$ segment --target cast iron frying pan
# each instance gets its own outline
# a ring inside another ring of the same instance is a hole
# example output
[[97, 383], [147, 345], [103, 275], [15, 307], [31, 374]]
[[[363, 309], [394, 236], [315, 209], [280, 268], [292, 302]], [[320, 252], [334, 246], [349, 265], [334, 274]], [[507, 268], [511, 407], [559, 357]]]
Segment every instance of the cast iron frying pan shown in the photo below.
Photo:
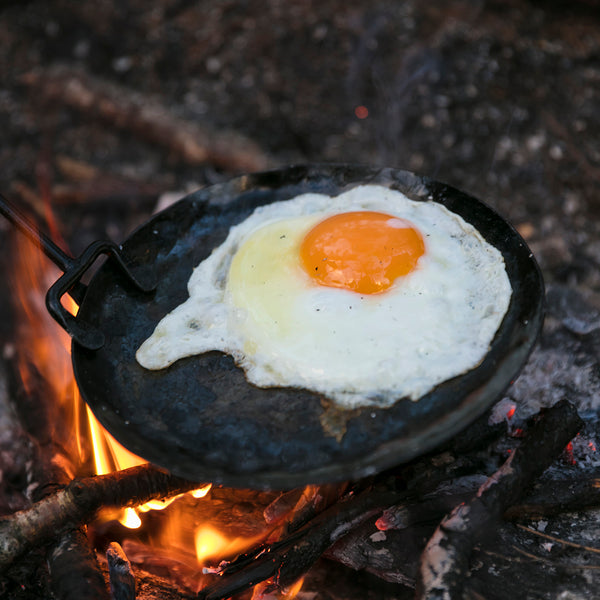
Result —
[[[422, 454], [455, 435], [497, 401], [526, 360], [541, 326], [543, 309], [543, 283], [537, 264], [523, 240], [508, 223], [483, 203], [449, 186], [403, 171], [351, 166], [300, 166], [244, 176], [191, 194], [142, 226], [123, 245], [123, 256], [136, 267], [152, 267], [159, 281], [155, 293], [137, 292], [109, 260], [91, 280], [77, 318], [102, 330], [106, 341], [100, 350], [88, 350], [73, 341], [73, 366], [83, 397], [103, 425], [126, 447], [152, 462], [186, 478], [240, 487], [285, 489], [304, 484], [352, 479], [372, 474]], [[442, 384], [416, 402], [400, 398], [390, 409], [368, 408], [352, 411], [339, 410], [319, 394], [296, 388], [259, 388], [249, 384], [230, 356], [216, 351], [181, 360], [161, 371], [146, 371], [135, 361], [135, 352], [165, 314], [188, 298], [186, 286], [193, 268], [224, 240], [231, 226], [245, 219], [256, 206], [310, 192], [336, 195], [365, 182], [396, 188], [414, 200], [440, 202], [475, 226], [487, 240], [502, 252], [513, 290], [512, 302], [485, 360], [476, 368]]]

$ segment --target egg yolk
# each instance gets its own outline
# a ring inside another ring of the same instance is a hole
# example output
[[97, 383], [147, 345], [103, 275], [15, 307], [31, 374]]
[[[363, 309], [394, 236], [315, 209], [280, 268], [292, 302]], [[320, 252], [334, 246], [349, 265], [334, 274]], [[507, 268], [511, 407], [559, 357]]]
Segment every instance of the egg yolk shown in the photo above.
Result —
[[396, 279], [411, 272], [425, 251], [424, 241], [420, 233], [411, 223], [388, 214], [371, 211], [358, 211], [338, 214], [321, 221], [307, 233], [301, 244], [300, 255], [303, 266], [309, 275], [319, 284], [330, 287], [342, 288], [364, 294], [373, 294], [385, 291], [392, 286]]

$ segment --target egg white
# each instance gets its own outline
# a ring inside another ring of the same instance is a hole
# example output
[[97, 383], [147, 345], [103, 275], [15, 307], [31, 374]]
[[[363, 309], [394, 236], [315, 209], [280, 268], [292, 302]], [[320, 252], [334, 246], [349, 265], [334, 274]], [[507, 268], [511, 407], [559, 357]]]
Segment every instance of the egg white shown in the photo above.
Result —
[[[345, 407], [369, 405], [389, 406], [403, 396], [416, 400], [442, 382], [476, 367], [483, 359], [508, 308], [512, 291], [501, 253], [485, 241], [475, 228], [438, 203], [412, 201], [399, 192], [377, 185], [360, 186], [335, 197], [318, 194], [307, 194], [258, 208], [244, 222], [232, 228], [226, 240], [195, 269], [188, 283], [189, 299], [161, 320], [151, 337], [142, 344], [135, 357], [147, 369], [162, 369], [183, 357], [214, 350], [229, 353], [244, 370], [248, 381], [260, 387], [280, 386], [303, 387], [321, 393]], [[317, 284], [302, 268], [298, 251], [304, 235], [317, 223], [333, 214], [357, 210], [380, 211], [411, 222], [422, 234], [426, 249], [413, 272], [397, 279], [389, 291], [368, 295]]]

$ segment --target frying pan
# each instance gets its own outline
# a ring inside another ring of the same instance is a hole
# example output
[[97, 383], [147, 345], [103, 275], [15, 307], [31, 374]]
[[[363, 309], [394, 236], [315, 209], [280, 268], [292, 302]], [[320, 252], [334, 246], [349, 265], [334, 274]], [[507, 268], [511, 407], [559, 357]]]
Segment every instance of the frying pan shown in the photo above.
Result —
[[[370, 475], [421, 455], [457, 434], [499, 399], [527, 359], [542, 325], [544, 288], [541, 274], [531, 252], [513, 227], [485, 204], [447, 185], [405, 171], [345, 165], [291, 167], [243, 176], [193, 193], [152, 218], [121, 245], [95, 243], [78, 259], [65, 258], [60, 250], [45, 250], [66, 273], [48, 292], [47, 307], [72, 336], [73, 369], [83, 397], [103, 426], [129, 450], [182, 477], [237, 487], [284, 489], [307, 484], [354, 479]], [[419, 202], [439, 202], [474, 226], [503, 255], [513, 291], [510, 306], [484, 360], [474, 369], [440, 384], [417, 401], [401, 398], [389, 408], [370, 407], [351, 410], [337, 408], [321, 394], [303, 389], [282, 387], [262, 388], [249, 384], [230, 356], [216, 351], [180, 360], [161, 371], [147, 371], [135, 361], [135, 352], [163, 316], [187, 299], [187, 283], [194, 267], [225, 239], [231, 226], [243, 221], [258, 206], [309, 192], [337, 195], [357, 185], [369, 183], [388, 186]], [[79, 281], [82, 273], [100, 252], [112, 255], [94, 275], [86, 289]], [[60, 306], [60, 296], [70, 290], [81, 306], [76, 319]]]

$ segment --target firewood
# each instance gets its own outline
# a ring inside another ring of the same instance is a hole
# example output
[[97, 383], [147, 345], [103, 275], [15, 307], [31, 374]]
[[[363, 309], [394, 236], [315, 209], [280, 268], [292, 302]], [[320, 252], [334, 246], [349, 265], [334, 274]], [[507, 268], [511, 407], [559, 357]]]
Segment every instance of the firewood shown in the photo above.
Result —
[[61, 600], [78, 600], [82, 598], [93, 600], [109, 600], [110, 597], [102, 574], [98, 567], [95, 554], [82, 527], [67, 532], [61, 535], [58, 542], [51, 549], [48, 554], [48, 562], [51, 575], [51, 587], [54, 597]]
[[[414, 587], [418, 568], [418, 560], [425, 543], [431, 536], [436, 527], [430, 523], [438, 522], [456, 506], [467, 502], [477, 494], [477, 487], [461, 493], [447, 493], [453, 491], [452, 483], [448, 483], [445, 494], [438, 493], [426, 499], [413, 499], [400, 505], [393, 506], [378, 519], [376, 524], [368, 522], [348, 534], [326, 551], [324, 556], [354, 570], [365, 570], [384, 580]], [[508, 508], [502, 516], [505, 521], [548, 517], [567, 512], [596, 509], [600, 508], [600, 484], [597, 478], [584, 479], [580, 476], [566, 479], [561, 473], [555, 478], [550, 476], [541, 482], [518, 503]], [[423, 546], [417, 543], [423, 538]]]
[[266, 548], [261, 548], [258, 553], [241, 558], [242, 566], [236, 561], [221, 571], [219, 580], [198, 593], [201, 600], [221, 600], [243, 591], [262, 581], [275, 577], [275, 583], [281, 588], [286, 588], [300, 578], [332, 544], [358, 525], [396, 502], [398, 497], [397, 492], [386, 490], [369, 490], [339, 502], [322, 512], [308, 523], [287, 537]]
[[54, 538], [61, 532], [69, 530], [91, 521], [101, 507], [122, 507], [139, 505], [154, 499], [165, 498], [198, 488], [199, 484], [181, 479], [151, 465], [143, 465], [107, 475], [72, 480], [69, 485], [38, 502], [30, 508], [0, 519], [0, 571], [5, 568], [18, 556], [33, 546]]
[[164, 106], [149, 101], [147, 96], [142, 97], [131, 90], [97, 78], [82, 71], [65, 67], [56, 67], [42, 71], [32, 71], [23, 76], [22, 81], [29, 86], [35, 95], [49, 102], [59, 103], [77, 110], [89, 117], [96, 118], [116, 129], [126, 130], [151, 143], [160, 145], [187, 163], [193, 165], [211, 163], [218, 167], [231, 171], [240, 172], [262, 170], [272, 162], [256, 144], [241, 134], [231, 131], [213, 132], [195, 122], [187, 121], [177, 117]]
[[[64, 405], [49, 401], [53, 396], [44, 377], [31, 365], [32, 386], [19, 391], [15, 408], [28, 435], [33, 459], [27, 463], [27, 479], [31, 482], [28, 492], [31, 502], [41, 502], [72, 481], [76, 468], [73, 461], [73, 443], [65, 430], [59, 433], [54, 424], [67, 422], [63, 413]], [[50, 588], [56, 600], [78, 600], [82, 597], [92, 600], [109, 600], [108, 590], [84, 528], [78, 524], [61, 531], [55, 531], [44, 548]]]
[[512, 520], [547, 517], [567, 512], [574, 512], [580, 510], [587, 510], [600, 507], [600, 479], [595, 477], [584, 477], [580, 476], [571, 478], [550, 479], [539, 484], [519, 503], [507, 509], [504, 515], [505, 519]]
[[550, 409], [532, 429], [519, 447], [509, 457], [500, 469], [483, 484], [473, 499], [456, 507], [440, 524], [426, 546], [421, 559], [421, 566], [417, 583], [417, 598], [444, 599], [459, 597], [468, 568], [468, 562], [473, 546], [484, 535], [485, 531], [500, 519], [504, 511], [522, 495], [526, 487], [550, 465], [583, 425], [573, 405], [563, 400]]
[[131, 565], [122, 547], [117, 542], [112, 542], [109, 546], [106, 553], [109, 571], [110, 585], [112, 600], [135, 600], [135, 579], [131, 569]]

